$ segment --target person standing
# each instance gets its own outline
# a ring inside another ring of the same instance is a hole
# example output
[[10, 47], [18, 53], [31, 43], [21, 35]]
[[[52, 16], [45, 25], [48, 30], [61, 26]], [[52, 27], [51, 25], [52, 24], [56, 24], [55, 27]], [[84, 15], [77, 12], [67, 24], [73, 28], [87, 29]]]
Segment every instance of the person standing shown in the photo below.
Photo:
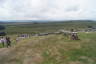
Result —
[[6, 42], [7, 48], [10, 47], [11, 47], [11, 42], [10, 37], [6, 37]]
[[0, 41], [1, 41], [3, 47], [6, 46], [4, 45], [5, 41], [4, 37], [1, 37]]

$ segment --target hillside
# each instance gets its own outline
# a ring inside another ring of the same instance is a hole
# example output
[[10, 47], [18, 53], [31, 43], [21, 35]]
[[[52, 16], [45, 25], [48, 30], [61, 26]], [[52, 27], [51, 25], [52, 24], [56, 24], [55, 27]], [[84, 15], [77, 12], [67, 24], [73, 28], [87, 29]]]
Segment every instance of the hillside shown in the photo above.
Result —
[[[23, 39], [17, 43], [14, 43], [17, 45], [15, 45], [10, 48], [6, 49], [6, 48], [4, 49], [2, 47], [0, 54], [0, 64], [96, 64], [96, 33], [79, 33], [79, 38], [81, 39], [76, 41], [70, 40], [67, 36], [66, 38], [63, 34], [59, 35], [54, 35], [42, 36], [32, 37], [25, 39]], [[2, 50], [3, 49], [4, 50], [3, 51]]]

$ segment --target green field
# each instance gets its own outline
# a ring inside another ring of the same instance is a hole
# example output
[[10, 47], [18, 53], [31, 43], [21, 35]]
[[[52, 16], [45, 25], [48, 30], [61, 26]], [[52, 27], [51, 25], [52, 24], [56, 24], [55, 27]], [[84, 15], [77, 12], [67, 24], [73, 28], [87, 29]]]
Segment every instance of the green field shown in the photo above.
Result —
[[66, 22], [40, 22], [36, 23], [28, 22], [19, 22], [21, 23], [17, 22], [13, 22], [12, 24], [12, 22], [8, 23], [4, 23], [0, 25], [4, 25], [6, 27], [5, 32], [7, 32], [9, 34], [14, 34], [27, 33], [31, 33], [29, 34], [36, 33], [49, 32], [53, 32], [57, 31], [61, 29], [70, 30], [70, 29], [81, 30], [89, 28], [87, 27], [89, 26], [96, 27], [96, 22], [90, 21], [70, 21]]

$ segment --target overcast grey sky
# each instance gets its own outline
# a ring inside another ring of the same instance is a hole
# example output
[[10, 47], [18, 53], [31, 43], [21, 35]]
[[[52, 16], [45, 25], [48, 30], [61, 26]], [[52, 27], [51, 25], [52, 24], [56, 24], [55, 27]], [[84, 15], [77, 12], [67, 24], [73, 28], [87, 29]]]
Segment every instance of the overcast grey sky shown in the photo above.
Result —
[[96, 0], [0, 0], [0, 20], [69, 20], [73, 19], [71, 20], [80, 19], [87, 19], [94, 20], [96, 17]]

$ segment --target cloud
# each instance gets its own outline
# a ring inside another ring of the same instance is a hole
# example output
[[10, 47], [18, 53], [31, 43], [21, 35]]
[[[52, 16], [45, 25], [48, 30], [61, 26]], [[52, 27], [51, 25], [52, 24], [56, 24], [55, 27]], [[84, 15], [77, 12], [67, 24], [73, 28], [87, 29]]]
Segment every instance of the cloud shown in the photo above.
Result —
[[21, 20], [19, 19], [23, 20], [27, 20], [29, 19], [36, 20], [59, 20], [74, 19], [94, 19], [96, 15], [96, 9], [95, 4], [96, 6], [95, 2], [96, 2], [95, 0], [0, 0], [0, 19], [8, 20], [9, 19], [16, 20], [14, 19]]

